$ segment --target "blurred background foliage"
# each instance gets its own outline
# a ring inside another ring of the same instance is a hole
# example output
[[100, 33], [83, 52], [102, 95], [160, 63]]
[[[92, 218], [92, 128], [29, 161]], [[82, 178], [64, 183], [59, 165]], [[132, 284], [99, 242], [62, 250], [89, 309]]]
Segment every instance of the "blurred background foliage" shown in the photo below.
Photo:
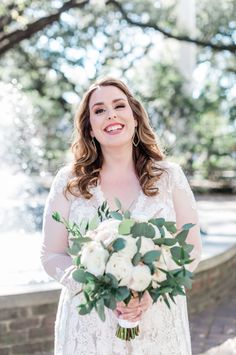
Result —
[[[73, 115], [83, 93], [96, 78], [104, 75], [111, 74], [119, 77], [128, 83], [133, 91], [143, 102], [150, 116], [152, 123], [168, 154], [177, 157], [190, 173], [200, 172], [203, 178], [213, 179], [217, 178], [215, 171], [235, 171], [236, 145], [236, 61], [235, 57], [236, 43], [236, 0], [213, 1], [202, 0], [196, 1], [196, 32], [195, 36], [196, 48], [196, 61], [195, 78], [202, 77], [193, 91], [186, 89], [186, 82], [176, 63], [174, 42], [191, 41], [192, 36], [177, 27], [177, 1], [134, 0], [108, 1], [99, 0], [81, 1], [4, 0], [0, 5], [0, 80], [7, 85], [11, 84], [10, 97], [12, 88], [16, 88], [21, 94], [12, 97], [15, 114], [13, 122], [14, 131], [5, 136], [5, 142], [14, 157], [12, 161], [16, 169], [24, 170], [28, 174], [39, 174], [43, 172], [54, 172], [65, 161], [70, 144], [73, 125]], [[31, 108], [30, 115], [20, 103], [24, 99]], [[163, 42], [167, 42], [167, 49], [160, 55], [159, 47], [163, 47]], [[175, 41], [167, 37], [178, 37]], [[5, 95], [3, 86], [1, 96]]]

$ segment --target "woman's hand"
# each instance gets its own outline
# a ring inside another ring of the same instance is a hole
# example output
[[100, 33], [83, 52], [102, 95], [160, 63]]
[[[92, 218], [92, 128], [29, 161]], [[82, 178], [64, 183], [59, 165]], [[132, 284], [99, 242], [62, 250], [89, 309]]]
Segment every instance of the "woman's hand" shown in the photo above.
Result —
[[130, 301], [127, 306], [126, 306], [124, 302], [119, 302], [117, 303], [117, 307], [115, 311], [116, 316], [117, 316], [122, 319], [128, 320], [134, 322], [138, 321], [141, 317], [144, 312], [151, 306], [153, 302], [151, 297], [147, 291], [146, 290], [139, 302], [139, 297], [132, 297]]

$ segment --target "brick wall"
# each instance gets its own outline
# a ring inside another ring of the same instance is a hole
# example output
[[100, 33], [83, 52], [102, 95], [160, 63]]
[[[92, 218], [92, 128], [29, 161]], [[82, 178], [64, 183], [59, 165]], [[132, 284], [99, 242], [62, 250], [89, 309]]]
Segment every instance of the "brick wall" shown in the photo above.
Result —
[[189, 313], [192, 314], [199, 312], [205, 309], [214, 304], [219, 303], [236, 287], [236, 245], [231, 248], [225, 252], [216, 256], [203, 261], [199, 265], [195, 274], [192, 291], [188, 291], [188, 303]]
[[45, 285], [41, 285], [21, 290], [21, 293], [16, 293], [9, 295], [0, 296], [0, 355], [26, 355], [30, 354], [41, 355], [49, 355], [53, 354], [54, 325], [58, 299], [60, 291], [58, 288], [52, 289], [46, 290]]
[[[0, 355], [53, 355], [54, 324], [58, 300], [60, 292], [58, 285], [53, 283], [48, 285], [33, 286], [29, 286], [19, 290], [14, 289], [14, 293], [9, 291], [0, 297]], [[211, 304], [218, 302], [236, 285], [236, 275], [234, 271], [236, 267], [236, 245], [224, 253], [201, 262], [195, 274], [195, 279], [192, 290], [188, 292], [188, 301], [189, 313], [193, 314], [207, 308]]]

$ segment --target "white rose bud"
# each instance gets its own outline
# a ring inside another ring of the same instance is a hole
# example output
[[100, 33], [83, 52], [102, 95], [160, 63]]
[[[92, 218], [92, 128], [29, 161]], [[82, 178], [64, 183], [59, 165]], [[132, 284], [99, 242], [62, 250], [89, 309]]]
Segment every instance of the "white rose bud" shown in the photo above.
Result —
[[107, 250], [103, 248], [103, 247], [100, 243], [93, 241], [92, 241], [85, 244], [82, 249], [81, 258], [81, 263], [86, 269], [89, 272], [96, 276], [100, 276], [104, 274], [106, 263], [107, 259], [108, 261], [109, 254]]
[[120, 286], [126, 286], [129, 284], [132, 274], [133, 265], [132, 265], [131, 261], [123, 256], [118, 254], [119, 253], [113, 253], [106, 265], [106, 273], [109, 273], [113, 275], [118, 281]]
[[132, 259], [135, 254], [136, 254], [137, 250], [136, 239], [129, 235], [119, 235], [119, 237], [125, 240], [125, 247], [118, 252], [118, 254], [127, 258]]
[[118, 227], [120, 223], [120, 221], [119, 220], [109, 219], [100, 223], [100, 225], [96, 228], [95, 233], [95, 238], [93, 238], [97, 241], [101, 241], [107, 246], [116, 239], [117, 239], [118, 235]]
[[132, 277], [131, 281], [129, 285], [129, 288], [133, 290], [138, 292], [140, 291], [144, 291], [148, 286], [152, 280], [152, 278], [150, 270], [148, 266], [141, 264], [143, 265], [138, 265], [133, 267]]
[[148, 252], [156, 249], [156, 247], [152, 239], [150, 238], [145, 237], [141, 237], [141, 244], [140, 253], [143, 255]]

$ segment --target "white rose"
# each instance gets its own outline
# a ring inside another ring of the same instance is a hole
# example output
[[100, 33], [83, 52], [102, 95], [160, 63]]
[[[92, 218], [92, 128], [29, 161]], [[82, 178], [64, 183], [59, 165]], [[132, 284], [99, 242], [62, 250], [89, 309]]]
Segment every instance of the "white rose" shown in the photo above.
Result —
[[118, 252], [118, 254], [127, 258], [132, 259], [133, 257], [136, 253], [138, 249], [136, 243], [137, 239], [136, 239], [129, 235], [119, 235], [119, 237], [125, 240], [125, 247]]
[[120, 255], [117, 253], [113, 253], [106, 265], [106, 273], [109, 273], [113, 275], [118, 281], [120, 286], [126, 286], [129, 284], [132, 274], [133, 265], [132, 265], [131, 261], [124, 257], [125, 256]]
[[100, 225], [96, 228], [95, 233], [95, 238], [93, 238], [97, 241], [102, 241], [106, 246], [108, 245], [118, 237], [118, 227], [120, 223], [120, 221], [118, 220], [109, 219], [100, 223]]
[[152, 280], [152, 278], [150, 270], [148, 266], [146, 265], [138, 265], [133, 267], [132, 277], [131, 281], [129, 285], [129, 288], [135, 291], [144, 291], [148, 286]]
[[156, 249], [156, 247], [152, 239], [150, 238], [145, 237], [141, 237], [141, 244], [140, 253], [143, 255], [148, 252]]
[[98, 276], [103, 275], [105, 270], [106, 262], [108, 260], [109, 254], [107, 250], [103, 248], [101, 244], [95, 241], [92, 241], [85, 244], [82, 249], [81, 258], [81, 263], [87, 270], [89, 272], [96, 276]]

